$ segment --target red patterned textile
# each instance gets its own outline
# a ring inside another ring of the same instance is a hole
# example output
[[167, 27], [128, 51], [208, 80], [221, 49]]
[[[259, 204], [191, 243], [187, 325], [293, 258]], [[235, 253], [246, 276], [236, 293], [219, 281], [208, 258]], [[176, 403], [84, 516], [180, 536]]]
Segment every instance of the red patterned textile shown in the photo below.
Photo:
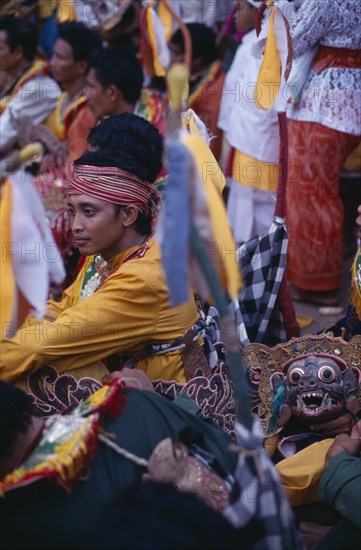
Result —
[[342, 240], [343, 208], [339, 193], [339, 174], [346, 157], [358, 143], [360, 138], [315, 123], [289, 120], [289, 169], [286, 200], [287, 226], [289, 233], [288, 258], [288, 275], [290, 282], [298, 288], [314, 291], [327, 291], [336, 289], [340, 286], [342, 279], [343, 245]]
[[321, 46], [313, 62], [312, 67], [318, 74], [327, 68], [333, 67], [342, 68], [346, 68], [361, 69], [361, 50], [353, 50], [346, 48], [336, 48], [328, 46]]
[[149, 210], [151, 201], [158, 196], [157, 190], [154, 186], [132, 174], [115, 167], [99, 167], [84, 165], [74, 165], [72, 178], [69, 184], [68, 194], [71, 195], [85, 194], [104, 201], [124, 206], [129, 205], [138, 206], [141, 212]]

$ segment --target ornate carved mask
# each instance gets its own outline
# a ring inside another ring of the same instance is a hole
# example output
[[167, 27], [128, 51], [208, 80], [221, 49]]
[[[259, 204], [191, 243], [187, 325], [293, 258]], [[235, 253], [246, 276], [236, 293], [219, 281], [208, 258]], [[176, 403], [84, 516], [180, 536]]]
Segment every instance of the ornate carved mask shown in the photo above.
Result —
[[289, 408], [292, 415], [300, 421], [310, 424], [326, 421], [343, 413], [348, 402], [356, 397], [359, 381], [353, 369], [348, 367], [343, 361], [327, 354], [318, 354], [299, 357], [284, 364], [282, 368], [284, 381], [286, 387], [285, 406]]

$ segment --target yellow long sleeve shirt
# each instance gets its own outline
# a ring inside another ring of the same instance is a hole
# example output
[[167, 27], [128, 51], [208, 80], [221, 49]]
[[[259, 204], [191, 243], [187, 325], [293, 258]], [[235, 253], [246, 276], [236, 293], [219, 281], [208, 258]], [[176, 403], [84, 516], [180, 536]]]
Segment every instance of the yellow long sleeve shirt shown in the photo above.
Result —
[[[83, 301], [79, 300], [81, 285], [92, 258], [88, 258], [74, 283], [65, 291], [61, 303], [50, 301], [46, 320], [40, 322], [31, 317], [12, 339], [2, 339], [0, 354], [0, 379], [22, 386], [27, 377], [40, 367], [50, 364], [60, 373], [66, 372], [76, 377], [87, 375], [100, 380], [107, 371], [101, 361], [111, 355], [144, 350], [145, 344], [171, 342], [192, 326], [198, 318], [196, 307], [191, 293], [189, 302], [173, 309], [169, 303], [168, 292], [161, 264], [159, 247], [151, 237], [148, 249], [143, 257], [127, 261], [112, 273], [95, 293]], [[151, 379], [175, 380], [185, 382], [184, 370], [180, 353], [177, 351], [164, 356], [141, 359], [136, 366], [145, 371]], [[117, 265], [135, 249], [128, 249], [113, 259]]]

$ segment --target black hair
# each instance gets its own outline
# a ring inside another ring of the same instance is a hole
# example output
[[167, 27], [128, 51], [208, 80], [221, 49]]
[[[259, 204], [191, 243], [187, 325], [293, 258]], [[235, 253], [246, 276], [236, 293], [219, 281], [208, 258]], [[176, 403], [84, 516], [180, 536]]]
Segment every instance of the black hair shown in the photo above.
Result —
[[31, 420], [32, 414], [32, 400], [26, 393], [12, 385], [0, 380], [0, 458], [6, 458], [11, 454], [13, 447], [19, 434], [26, 432]]
[[[209, 65], [217, 59], [216, 38], [215, 32], [209, 27], [201, 23], [188, 23], [186, 26], [190, 33], [192, 42], [192, 59], [201, 58], [205, 65]], [[171, 37], [171, 43], [177, 46], [184, 52], [184, 43], [183, 34], [179, 28]]]
[[28, 61], [33, 61], [36, 54], [37, 46], [37, 33], [36, 26], [30, 22], [10, 15], [0, 18], [0, 31], [5, 31], [7, 35], [7, 43], [11, 52], [12, 52], [18, 47], [22, 47], [24, 58]]
[[[152, 231], [153, 221], [153, 214], [149, 212], [139, 212], [136, 220], [135, 221], [135, 228], [137, 232], [141, 235], [150, 235]], [[120, 213], [123, 207], [120, 205], [114, 205], [115, 216], [119, 216]], [[154, 203], [157, 207], [159, 203], [159, 199], [153, 199], [153, 205]]]
[[74, 164], [92, 164], [86, 161], [92, 160], [93, 166], [115, 166], [132, 173], [138, 177], [151, 183], [155, 181], [162, 167], [163, 139], [158, 130], [150, 123], [143, 118], [130, 113], [124, 113], [102, 119], [98, 125], [91, 129], [88, 138], [88, 143], [97, 151], [85, 152]]
[[89, 67], [94, 69], [96, 78], [100, 83], [103, 89], [113, 85], [117, 87], [121, 92], [124, 98], [128, 103], [135, 104], [140, 98], [144, 78], [142, 66], [140, 62], [136, 57], [133, 49], [130, 45], [129, 47], [113, 48], [101, 48], [91, 53], [89, 57]]
[[[88, 142], [96, 150], [85, 152], [81, 157], [74, 161], [74, 165], [86, 165], [102, 167], [114, 166], [129, 172], [150, 183], [155, 181], [162, 167], [163, 138], [155, 127], [144, 119], [136, 115], [128, 113], [117, 115], [102, 119], [98, 125], [91, 129], [88, 138]], [[151, 212], [140, 212], [135, 223], [136, 230], [142, 235], [150, 235], [153, 216]], [[119, 214], [119, 207], [114, 211]]]
[[66, 22], [58, 25], [58, 31], [59, 35], [58, 37], [68, 43], [71, 47], [75, 63], [76, 61], [87, 61], [91, 51], [100, 47], [102, 42], [99, 33], [87, 27], [82, 23], [78, 22]]

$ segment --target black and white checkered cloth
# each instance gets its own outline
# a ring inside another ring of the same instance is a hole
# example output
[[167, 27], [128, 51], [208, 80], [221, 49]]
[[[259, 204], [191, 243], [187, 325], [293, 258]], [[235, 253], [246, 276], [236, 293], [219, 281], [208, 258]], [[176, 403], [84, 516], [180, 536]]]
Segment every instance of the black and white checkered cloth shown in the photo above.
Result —
[[300, 550], [304, 548], [301, 537], [296, 528], [292, 511], [289, 502], [284, 494], [275, 468], [263, 447], [261, 429], [255, 422], [252, 432], [236, 422], [236, 432], [239, 455], [238, 462], [235, 473], [236, 490], [232, 492], [230, 503], [222, 514], [237, 528], [247, 528], [248, 524], [252, 526], [252, 546], [248, 546], [247, 550]]
[[270, 345], [286, 340], [285, 332], [282, 325], [282, 316], [277, 305], [277, 297], [285, 270], [288, 239], [287, 231], [283, 219], [275, 218], [268, 233], [250, 240], [237, 250], [237, 259], [239, 263], [245, 287], [240, 292], [239, 300], [232, 303], [232, 309], [235, 316], [238, 334], [242, 344], [246, 345], [250, 342], [264, 343]]

